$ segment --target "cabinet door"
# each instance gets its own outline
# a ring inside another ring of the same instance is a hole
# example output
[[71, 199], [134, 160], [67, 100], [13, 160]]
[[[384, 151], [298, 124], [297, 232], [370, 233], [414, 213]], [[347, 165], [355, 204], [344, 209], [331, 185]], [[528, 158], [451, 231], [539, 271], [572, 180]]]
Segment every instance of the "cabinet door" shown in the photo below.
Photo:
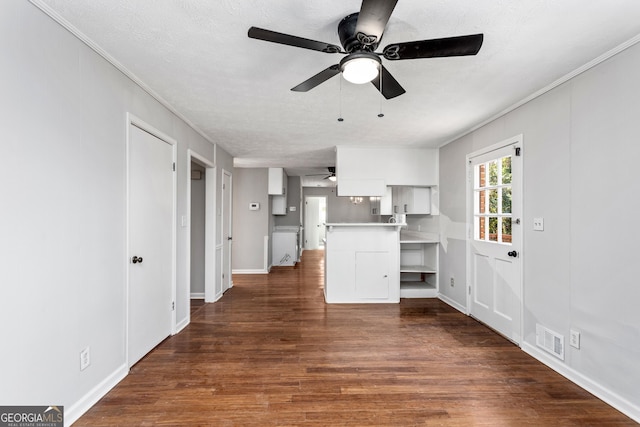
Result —
[[287, 213], [287, 201], [286, 196], [282, 195], [280, 196], [272, 196], [272, 214], [275, 215], [286, 215]]
[[399, 214], [406, 213], [404, 209], [404, 203], [405, 205], [404, 199], [405, 187], [401, 186], [393, 186], [392, 189], [392, 214]]
[[404, 214], [430, 214], [431, 208], [430, 188], [426, 187], [394, 186], [393, 189], [393, 213]]
[[385, 299], [389, 297], [389, 279], [388, 275], [389, 257], [389, 252], [356, 252], [355, 290], [357, 298], [370, 299]]
[[387, 186], [385, 196], [380, 198], [380, 215], [393, 215], [393, 206], [392, 187]]
[[406, 203], [408, 206], [408, 211], [405, 213], [412, 214], [431, 214], [431, 207], [430, 188], [426, 187], [408, 187], [406, 194]]
[[283, 168], [268, 168], [268, 195], [282, 195], [286, 194], [287, 178], [286, 174]]

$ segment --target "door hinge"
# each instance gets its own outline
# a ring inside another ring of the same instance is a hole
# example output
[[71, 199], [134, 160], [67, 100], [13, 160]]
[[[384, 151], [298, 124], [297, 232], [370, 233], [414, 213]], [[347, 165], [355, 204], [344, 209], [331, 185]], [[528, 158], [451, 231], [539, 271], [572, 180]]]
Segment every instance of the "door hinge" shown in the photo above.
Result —
[[175, 309], [175, 302], [172, 302], [172, 311], [176, 310]]
[[173, 162], [172, 167], [172, 171], [176, 172], [174, 171], [176, 171], [176, 166], [175, 162]]
[[468, 289], [468, 294], [471, 295], [471, 286], [469, 286]]
[[223, 184], [222, 189], [225, 189], [226, 188], [226, 184]]
[[514, 147], [515, 151], [515, 156], [521, 156], [521, 147]]

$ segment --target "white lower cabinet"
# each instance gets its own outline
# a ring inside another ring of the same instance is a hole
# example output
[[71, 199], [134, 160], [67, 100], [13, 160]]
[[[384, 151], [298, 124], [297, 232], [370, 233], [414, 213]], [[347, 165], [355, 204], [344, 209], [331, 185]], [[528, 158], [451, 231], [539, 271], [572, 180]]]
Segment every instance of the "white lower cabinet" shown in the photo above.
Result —
[[366, 223], [362, 224], [327, 224], [325, 255], [325, 302], [330, 303], [398, 303], [400, 299], [399, 290], [399, 226], [386, 223]]
[[355, 252], [356, 267], [355, 272], [355, 293], [358, 298], [385, 299], [389, 298], [389, 271], [388, 267], [389, 261], [389, 252]]
[[439, 242], [430, 239], [418, 240], [414, 238], [404, 240], [401, 236], [400, 245], [400, 298], [433, 298], [438, 296], [438, 262]]

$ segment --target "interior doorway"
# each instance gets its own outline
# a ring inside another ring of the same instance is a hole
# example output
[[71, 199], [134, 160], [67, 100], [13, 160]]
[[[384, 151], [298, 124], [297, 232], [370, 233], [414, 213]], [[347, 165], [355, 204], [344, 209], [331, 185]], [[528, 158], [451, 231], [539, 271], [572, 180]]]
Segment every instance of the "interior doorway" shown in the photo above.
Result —
[[327, 203], [327, 196], [305, 196], [304, 236], [304, 246], [305, 250], [311, 250], [324, 248], [324, 243], [326, 235]]
[[187, 269], [187, 282], [189, 286], [190, 298], [187, 298], [187, 305], [191, 298], [204, 298], [206, 302], [213, 302], [213, 298], [209, 299], [209, 295], [215, 294], [216, 280], [215, 244], [216, 220], [216, 168], [213, 162], [192, 150], [188, 150], [188, 210], [187, 217], [189, 226], [188, 241], [188, 254], [187, 265], [191, 267]]
[[189, 176], [190, 182], [190, 213], [189, 217], [190, 233], [190, 262], [189, 266], [190, 270], [190, 299], [204, 299], [205, 291], [205, 268], [206, 264], [205, 251], [206, 204], [206, 180], [207, 168], [196, 159], [192, 159], [190, 165], [191, 168]]

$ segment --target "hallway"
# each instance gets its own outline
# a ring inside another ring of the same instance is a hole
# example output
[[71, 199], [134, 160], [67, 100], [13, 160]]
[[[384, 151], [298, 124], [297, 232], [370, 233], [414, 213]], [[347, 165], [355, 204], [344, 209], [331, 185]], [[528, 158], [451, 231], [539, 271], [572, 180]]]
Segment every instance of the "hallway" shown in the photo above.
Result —
[[246, 426], [304, 425], [323, 426], [467, 426], [474, 425], [497, 426], [532, 425], [536, 426], [637, 425], [625, 416], [540, 363], [492, 331], [436, 299], [402, 299], [400, 304], [326, 305], [323, 299], [323, 251], [305, 251], [298, 266], [274, 268], [271, 274], [234, 276], [234, 287], [217, 303], [193, 306], [191, 324], [178, 335], [170, 337], [132, 368], [129, 375], [74, 425], [78, 426], [121, 425]]

